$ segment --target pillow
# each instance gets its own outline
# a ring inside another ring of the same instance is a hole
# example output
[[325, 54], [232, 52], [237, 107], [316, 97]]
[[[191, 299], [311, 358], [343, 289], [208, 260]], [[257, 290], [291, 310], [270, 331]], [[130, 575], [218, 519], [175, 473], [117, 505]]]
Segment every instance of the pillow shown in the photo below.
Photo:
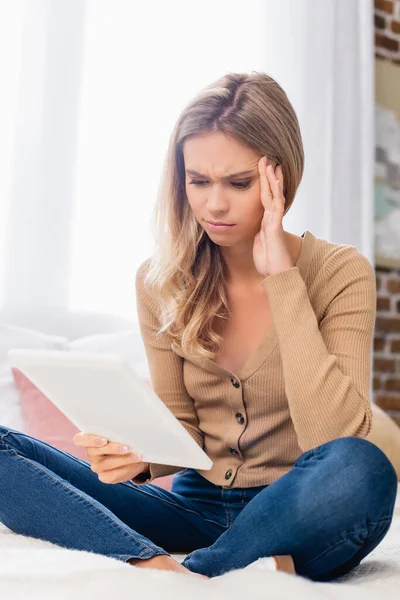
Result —
[[108, 334], [98, 334], [83, 337], [69, 342], [68, 349], [72, 351], [87, 352], [112, 353], [120, 357], [132, 366], [138, 376], [148, 380], [150, 376], [145, 349], [140, 332], [133, 329], [120, 332]]
[[0, 424], [7, 427], [26, 433], [26, 424], [23, 417], [19, 393], [11, 370], [11, 366], [8, 359], [8, 350], [13, 348], [36, 349], [63, 349], [67, 348], [68, 342], [67, 338], [60, 336], [46, 334], [36, 330], [9, 324], [0, 323]]
[[19, 431], [25, 432], [26, 425], [22, 413], [20, 396], [13, 377], [9, 363], [0, 366], [0, 425]]
[[390, 416], [377, 405], [372, 403], [371, 407], [372, 409], [373, 417], [371, 430], [366, 438], [380, 448], [386, 455], [392, 463], [396, 471], [399, 482], [400, 480], [400, 428]]
[[13, 348], [24, 349], [66, 349], [68, 345], [68, 338], [60, 336], [46, 334], [37, 330], [27, 328], [14, 325], [9, 325], [0, 323], [0, 364], [8, 363], [8, 350]]

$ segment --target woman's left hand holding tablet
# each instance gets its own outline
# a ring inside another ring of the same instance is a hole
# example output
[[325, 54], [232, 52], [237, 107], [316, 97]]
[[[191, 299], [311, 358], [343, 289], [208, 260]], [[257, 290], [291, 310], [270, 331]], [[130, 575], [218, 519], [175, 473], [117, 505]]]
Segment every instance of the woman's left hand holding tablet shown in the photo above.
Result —
[[97, 473], [99, 480], [105, 483], [115, 484], [133, 479], [143, 472], [148, 471], [149, 463], [141, 461], [141, 455], [129, 451], [128, 447], [116, 442], [110, 442], [106, 439], [94, 434], [90, 434], [82, 432], [78, 432], [73, 437], [73, 442], [76, 446], [85, 447], [88, 460], [91, 464], [91, 470]]

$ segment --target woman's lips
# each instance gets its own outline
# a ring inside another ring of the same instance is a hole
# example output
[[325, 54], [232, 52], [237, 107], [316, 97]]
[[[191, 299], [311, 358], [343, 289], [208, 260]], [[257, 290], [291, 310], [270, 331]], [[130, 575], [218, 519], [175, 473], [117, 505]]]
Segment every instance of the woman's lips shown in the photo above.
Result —
[[206, 221], [206, 223], [211, 230], [214, 231], [222, 231], [227, 230], [233, 227], [234, 225], [235, 224], [229, 225], [214, 225], [211, 223]]

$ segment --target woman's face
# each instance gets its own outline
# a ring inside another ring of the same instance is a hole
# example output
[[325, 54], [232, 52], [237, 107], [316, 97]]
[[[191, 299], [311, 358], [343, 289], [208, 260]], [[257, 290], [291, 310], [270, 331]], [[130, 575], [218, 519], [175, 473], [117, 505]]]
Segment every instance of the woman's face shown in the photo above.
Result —
[[[260, 185], [258, 165], [261, 155], [246, 145], [231, 136], [218, 132], [197, 135], [185, 140], [183, 147], [185, 170], [185, 186], [187, 197], [195, 218], [205, 230], [212, 241], [221, 246], [232, 246], [249, 240], [253, 241], [255, 235], [260, 229], [264, 211], [260, 196]], [[218, 221], [234, 225], [220, 230], [211, 227], [206, 221]], [[249, 171], [249, 173], [240, 175], [231, 175], [243, 171]]]

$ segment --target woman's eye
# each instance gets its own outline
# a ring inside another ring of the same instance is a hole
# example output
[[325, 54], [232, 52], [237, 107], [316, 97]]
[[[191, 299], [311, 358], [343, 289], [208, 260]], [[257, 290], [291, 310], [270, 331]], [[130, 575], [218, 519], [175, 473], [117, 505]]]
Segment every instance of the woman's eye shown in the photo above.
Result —
[[[250, 186], [251, 182], [231, 182], [232, 185], [238, 189], [246, 189]], [[203, 186], [201, 185], [206, 183], [208, 182], [203, 181], [192, 181], [188, 183], [190, 184]]]
[[200, 185], [206, 182], [202, 181], [192, 181], [188, 183], [190, 184], [188, 185], [192, 184], [196, 185]]
[[238, 182], [236, 183], [232, 183], [232, 185], [233, 185], [239, 189], [245, 189], [249, 187], [250, 187], [251, 182]]

